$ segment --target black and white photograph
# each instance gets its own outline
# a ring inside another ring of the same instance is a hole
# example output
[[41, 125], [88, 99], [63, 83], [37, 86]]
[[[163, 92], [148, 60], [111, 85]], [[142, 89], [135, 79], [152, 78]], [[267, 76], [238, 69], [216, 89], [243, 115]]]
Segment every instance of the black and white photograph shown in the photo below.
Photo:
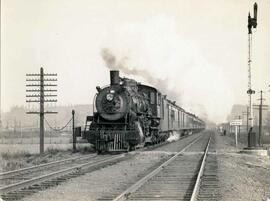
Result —
[[110, 0], [0, 0], [1, 22], [0, 93], [0, 201], [124, 201], [270, 201], [270, 56], [270, 0]]

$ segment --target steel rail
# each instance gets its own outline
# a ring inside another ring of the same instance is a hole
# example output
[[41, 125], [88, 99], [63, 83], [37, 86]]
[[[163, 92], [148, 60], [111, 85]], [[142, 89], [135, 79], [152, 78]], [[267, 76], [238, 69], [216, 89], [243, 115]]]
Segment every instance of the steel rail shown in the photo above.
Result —
[[112, 200], [115, 201], [126, 200], [126, 199], [130, 194], [134, 192], [146, 183], [146, 182], [157, 174], [168, 165], [173, 161], [188, 148], [196, 142], [203, 136], [201, 135], [195, 139], [189, 144], [186, 146], [180, 151], [173, 156], [158, 167], [154, 170], [141, 179], [137, 182], [127, 189], [114, 199]]
[[45, 181], [51, 180], [51, 179], [59, 177], [70, 173], [78, 171], [82, 171], [85, 168], [93, 168], [97, 167], [101, 165], [105, 165], [112, 162], [117, 161], [117, 160], [125, 157], [125, 154], [121, 154], [114, 157], [110, 157], [109, 159], [105, 158], [98, 161], [93, 161], [89, 162], [79, 165], [69, 168], [55, 172], [45, 175], [37, 177], [24, 181], [13, 184], [6, 186], [0, 188], [0, 194], [4, 194], [9, 192], [14, 191], [21, 189], [25, 187], [32, 186], [32, 185], [41, 183]]
[[73, 161], [78, 160], [90, 159], [95, 157], [97, 156], [95, 153], [95, 155], [88, 157], [90, 156], [84, 157], [75, 157], [67, 159], [56, 161], [55, 161], [48, 163], [43, 164], [29, 167], [15, 170], [5, 172], [1, 173], [0, 174], [0, 179], [4, 179], [11, 176], [15, 174], [15, 175], [19, 174], [24, 173], [30, 170], [33, 170], [50, 166], [54, 166], [59, 164]]
[[211, 135], [208, 142], [207, 146], [205, 150], [203, 158], [201, 163], [199, 172], [197, 176], [196, 182], [193, 189], [192, 195], [190, 201], [195, 201], [198, 193], [200, 184], [201, 182], [201, 178], [204, 170], [206, 158], [207, 156], [210, 143], [211, 142], [212, 134]]

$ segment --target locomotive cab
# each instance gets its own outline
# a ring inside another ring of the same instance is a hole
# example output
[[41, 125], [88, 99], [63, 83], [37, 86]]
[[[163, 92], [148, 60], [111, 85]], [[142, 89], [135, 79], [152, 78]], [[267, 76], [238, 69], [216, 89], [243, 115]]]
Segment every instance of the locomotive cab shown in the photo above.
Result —
[[150, 86], [140, 84], [139, 83], [138, 88], [139, 93], [144, 94], [148, 100], [149, 102], [149, 110], [151, 110], [151, 115], [150, 120], [151, 122], [149, 127], [149, 131], [146, 134], [145, 144], [155, 144], [165, 140], [163, 136], [159, 134], [160, 127], [161, 109], [161, 94], [157, 89]]

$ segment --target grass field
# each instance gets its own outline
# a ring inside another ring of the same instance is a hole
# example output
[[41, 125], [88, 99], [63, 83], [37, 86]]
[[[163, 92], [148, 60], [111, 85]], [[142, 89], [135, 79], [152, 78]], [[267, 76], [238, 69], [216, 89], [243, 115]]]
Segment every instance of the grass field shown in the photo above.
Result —
[[[10, 152], [8, 153], [23, 152], [27, 152], [32, 154], [39, 153], [39, 137], [35, 137], [29, 138], [30, 137], [22, 138], [17, 138], [19, 137], [13, 138], [2, 138], [4, 137], [0, 138], [0, 154], [3, 153]], [[49, 149], [54, 149], [65, 150], [72, 149], [72, 141], [71, 136], [62, 136], [58, 137], [45, 137], [44, 141], [45, 151]], [[77, 146], [80, 147], [84, 147], [91, 146], [87, 143], [78, 143]]]
[[43, 155], [39, 155], [40, 149], [39, 141], [39, 137], [31, 137], [18, 138], [17, 136], [12, 138], [10, 137], [4, 137], [0, 138], [0, 172], [13, 170], [39, 164], [44, 163], [50, 162], [55, 160], [59, 160], [71, 157], [75, 154], [82, 154], [93, 151], [90, 144], [85, 142], [81, 140], [76, 145], [78, 153], [73, 151], [73, 146], [71, 136], [46, 137], [45, 138], [45, 145], [44, 143], [45, 152]]
[[[0, 144], [38, 144], [39, 142], [39, 137], [22, 137], [24, 138], [16, 137], [1, 137], [0, 140]], [[61, 136], [57, 137], [46, 137], [44, 138], [45, 142], [45, 144], [62, 144], [71, 143], [72, 139], [72, 137], [70, 136]]]
[[77, 150], [75, 153], [72, 149], [72, 144], [52, 144], [54, 145], [49, 144], [45, 145], [45, 153], [41, 155], [39, 153], [39, 145], [35, 144], [36, 145], [22, 144], [15, 144], [11, 145], [5, 144], [6, 145], [0, 144], [0, 172], [9, 171], [22, 168], [49, 162], [66, 159], [71, 157], [76, 156], [83, 154], [93, 153], [93, 150], [89, 144], [77, 144]]
[[[10, 152], [8, 153], [15, 152], [27, 152], [32, 154], [39, 153], [39, 144], [0, 144], [0, 153], [5, 153]], [[52, 149], [52, 148], [62, 150], [67, 150], [72, 148], [72, 144], [45, 144], [45, 150]]]

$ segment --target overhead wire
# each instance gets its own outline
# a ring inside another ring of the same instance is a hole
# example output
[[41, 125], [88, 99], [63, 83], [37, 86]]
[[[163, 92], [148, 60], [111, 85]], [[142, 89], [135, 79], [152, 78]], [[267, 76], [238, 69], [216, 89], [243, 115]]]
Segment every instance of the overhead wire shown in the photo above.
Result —
[[45, 121], [51, 130], [56, 131], [56, 132], [61, 131], [67, 127], [68, 125], [72, 120], [72, 118], [61, 128], [60, 129], [56, 129], [51, 126], [46, 118], [45, 119], [44, 117]]

